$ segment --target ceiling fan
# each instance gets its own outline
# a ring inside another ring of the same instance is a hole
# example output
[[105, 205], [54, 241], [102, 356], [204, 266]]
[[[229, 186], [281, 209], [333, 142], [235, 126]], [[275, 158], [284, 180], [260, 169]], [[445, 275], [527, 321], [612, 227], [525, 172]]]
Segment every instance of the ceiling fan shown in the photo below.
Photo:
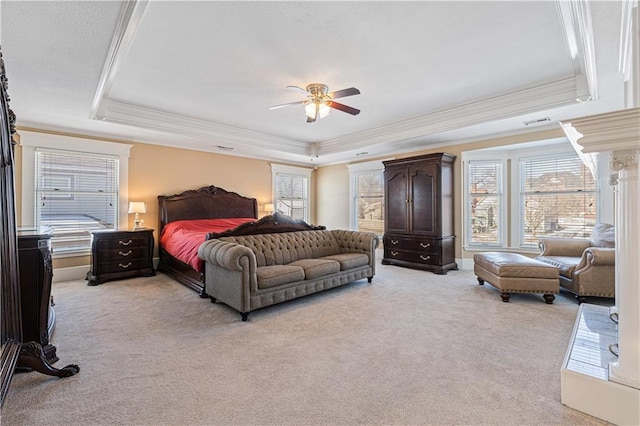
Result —
[[361, 94], [357, 88], [353, 87], [332, 92], [328, 92], [328, 86], [323, 84], [314, 83], [307, 85], [306, 90], [297, 86], [287, 86], [287, 88], [295, 90], [306, 95], [307, 99], [305, 100], [282, 104], [269, 107], [271, 110], [294, 105], [304, 104], [307, 117], [307, 123], [312, 123], [329, 114], [331, 108], [345, 112], [352, 115], [360, 114], [360, 110], [334, 101], [334, 99]]

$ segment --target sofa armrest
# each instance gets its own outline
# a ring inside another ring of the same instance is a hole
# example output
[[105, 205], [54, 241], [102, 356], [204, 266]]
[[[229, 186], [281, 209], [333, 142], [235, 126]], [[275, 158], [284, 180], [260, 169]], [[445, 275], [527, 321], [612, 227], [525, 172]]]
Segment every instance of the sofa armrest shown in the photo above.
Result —
[[198, 254], [201, 259], [213, 265], [219, 266], [226, 269], [237, 271], [242, 271], [247, 268], [251, 271], [255, 272], [256, 268], [256, 259], [255, 255], [251, 249], [242, 245], [230, 242], [223, 241], [216, 239], [211, 239], [201, 244], [198, 250]]
[[579, 264], [576, 267], [576, 272], [587, 268], [591, 266], [615, 266], [615, 249], [613, 248], [590, 247], [585, 250]]
[[539, 240], [538, 245], [541, 251], [540, 256], [554, 256], [577, 257], [581, 257], [585, 249], [590, 248], [590, 241], [586, 239], [553, 238], [543, 238]]
[[369, 232], [345, 230], [330, 230], [335, 237], [343, 253], [354, 252], [363, 252], [367, 253], [374, 252], [380, 243], [378, 237], [374, 232]]

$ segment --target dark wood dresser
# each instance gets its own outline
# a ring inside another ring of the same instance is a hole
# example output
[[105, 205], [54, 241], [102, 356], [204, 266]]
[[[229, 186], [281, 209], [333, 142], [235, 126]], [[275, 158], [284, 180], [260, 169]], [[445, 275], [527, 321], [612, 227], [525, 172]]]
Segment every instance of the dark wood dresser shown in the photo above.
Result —
[[40, 344], [49, 363], [57, 362], [56, 348], [49, 342], [55, 326], [55, 312], [52, 306], [51, 287], [53, 274], [50, 241], [52, 234], [52, 230], [18, 229], [18, 254], [21, 302], [23, 341], [28, 342], [33, 341]]
[[448, 270], [456, 269], [453, 227], [453, 163], [456, 157], [445, 152], [395, 160], [384, 161], [385, 209], [385, 232], [383, 237], [384, 251], [383, 264], [391, 264], [432, 271], [437, 274], [446, 274]]
[[92, 232], [91, 268], [87, 275], [88, 285], [92, 286], [113, 280], [129, 278], [140, 276], [152, 276], [156, 274], [153, 265], [153, 254], [154, 244], [153, 229], [142, 229], [140, 230], [122, 230], [118, 231], [110, 230]]

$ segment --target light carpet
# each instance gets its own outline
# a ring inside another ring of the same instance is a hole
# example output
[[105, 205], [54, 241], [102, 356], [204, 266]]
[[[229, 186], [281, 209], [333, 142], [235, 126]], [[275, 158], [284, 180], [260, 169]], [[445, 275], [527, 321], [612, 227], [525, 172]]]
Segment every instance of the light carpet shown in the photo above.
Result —
[[514, 294], [508, 304], [501, 301], [498, 291], [489, 285], [479, 286], [471, 271], [452, 271], [444, 275], [379, 264], [372, 285], [365, 280], [251, 313], [249, 322], [241, 322], [237, 312], [219, 303], [213, 304], [165, 275], [110, 282], [89, 288], [84, 280], [53, 284], [57, 324], [53, 339], [61, 359], [55, 366], [77, 363], [82, 368], [78, 375], [60, 380], [33, 372], [15, 375], [3, 408], [2, 425], [180, 425], [231, 424], [243, 425], [288, 424], [298, 425], [407, 424], [458, 425], [600, 425], [606, 423], [560, 404], [560, 370], [579, 305], [569, 296], [559, 295], [553, 305], [544, 304], [541, 295]]

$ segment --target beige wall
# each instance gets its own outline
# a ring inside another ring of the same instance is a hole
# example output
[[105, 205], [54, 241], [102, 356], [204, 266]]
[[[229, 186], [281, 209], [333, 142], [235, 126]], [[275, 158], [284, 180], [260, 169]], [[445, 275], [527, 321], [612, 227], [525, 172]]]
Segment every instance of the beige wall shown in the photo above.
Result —
[[[465, 151], [550, 139], [565, 136], [561, 129], [558, 129], [486, 140], [463, 144], [444, 146], [395, 155], [394, 158], [403, 158], [437, 152], [446, 152], [457, 156], [454, 165], [454, 232], [456, 237], [455, 252], [456, 258], [470, 257], [472, 254], [465, 253], [462, 246], [462, 186], [461, 153]], [[349, 227], [349, 176], [347, 164], [320, 167], [317, 174], [317, 223], [325, 225], [329, 228], [338, 228]], [[376, 160], [373, 158], [366, 161]], [[383, 158], [390, 158], [390, 155]]]

